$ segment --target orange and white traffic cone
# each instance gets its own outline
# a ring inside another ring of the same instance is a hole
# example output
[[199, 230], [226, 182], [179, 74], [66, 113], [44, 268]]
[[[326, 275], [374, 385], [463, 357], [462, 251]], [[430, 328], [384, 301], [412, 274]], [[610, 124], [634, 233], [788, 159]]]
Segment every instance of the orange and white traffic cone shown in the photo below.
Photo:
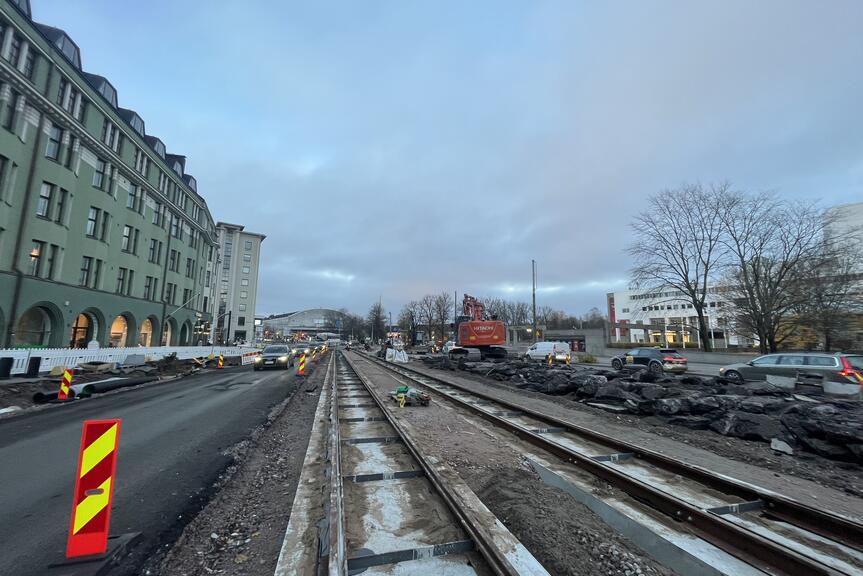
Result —
[[58, 400], [64, 401], [69, 399], [71, 392], [71, 387], [74, 371], [70, 369], [65, 369], [60, 384], [60, 388], [58, 394]]
[[305, 353], [304, 353], [300, 355], [299, 365], [297, 373], [297, 375], [301, 376], [305, 376], [305, 365], [306, 357]]

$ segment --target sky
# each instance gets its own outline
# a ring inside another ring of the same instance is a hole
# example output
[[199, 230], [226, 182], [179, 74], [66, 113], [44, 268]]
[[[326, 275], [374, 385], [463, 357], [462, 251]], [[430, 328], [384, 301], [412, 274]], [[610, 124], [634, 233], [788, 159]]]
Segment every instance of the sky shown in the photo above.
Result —
[[241, 224], [267, 236], [262, 248], [256, 313], [270, 314], [316, 307], [343, 308], [362, 314], [378, 299], [395, 315], [406, 301], [442, 291], [530, 300], [532, 258], [537, 261], [538, 303], [578, 314], [605, 305], [605, 294], [628, 286], [630, 221], [653, 192], [687, 183], [729, 181], [737, 188], [820, 202], [824, 206], [863, 201], [863, 2], [771, 0], [659, 1], [411, 1], [155, 0], [144, 3], [103, 0], [32, 0], [34, 20], [64, 29], [80, 46], [84, 70], [106, 76], [118, 91], [119, 105], [136, 110], [171, 153], [183, 154], [216, 220]]

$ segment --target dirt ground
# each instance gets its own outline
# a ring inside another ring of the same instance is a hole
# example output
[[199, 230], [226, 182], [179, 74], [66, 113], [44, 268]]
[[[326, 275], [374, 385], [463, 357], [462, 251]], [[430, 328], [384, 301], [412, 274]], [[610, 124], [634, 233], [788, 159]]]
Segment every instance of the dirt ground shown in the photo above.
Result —
[[215, 496], [185, 529], [167, 553], [151, 560], [141, 573], [149, 575], [191, 576], [216, 574], [242, 576], [272, 575], [279, 555], [304, 459], [325, 372], [323, 368], [314, 371], [302, 387], [271, 413], [267, 424], [254, 433], [251, 439], [233, 448], [237, 462], [227, 471]]
[[[475, 382], [571, 411], [576, 419], [580, 413], [604, 419], [617, 427], [633, 427], [640, 431], [668, 438], [688, 445], [706, 450], [729, 459], [741, 462], [774, 472], [774, 476], [790, 476], [812, 481], [823, 486], [841, 491], [858, 498], [863, 498], [863, 466], [831, 460], [806, 452], [799, 452], [793, 456], [775, 452], [765, 443], [724, 436], [709, 430], [695, 430], [668, 424], [658, 417], [611, 413], [561, 396], [549, 396], [536, 392], [519, 389], [507, 383], [460, 371], [452, 372], [427, 369], [428, 374], [439, 374], [446, 377], [455, 377]], [[420, 368], [416, 364], [411, 368]]]
[[[441, 459], [458, 472], [484, 503], [542, 564], [551, 574], [580, 576], [669, 575], [674, 573], [655, 562], [605, 524], [591, 511], [568, 494], [545, 484], [526, 464], [521, 454], [512, 448], [513, 438], [500, 432], [494, 434], [461, 416], [458, 410], [444, 403], [433, 401], [429, 407], [407, 407], [396, 412], [397, 416], [421, 433], [417, 438], [424, 453]], [[376, 391], [383, 393], [396, 387], [398, 383], [376, 366], [357, 359], [357, 368], [375, 380]]]

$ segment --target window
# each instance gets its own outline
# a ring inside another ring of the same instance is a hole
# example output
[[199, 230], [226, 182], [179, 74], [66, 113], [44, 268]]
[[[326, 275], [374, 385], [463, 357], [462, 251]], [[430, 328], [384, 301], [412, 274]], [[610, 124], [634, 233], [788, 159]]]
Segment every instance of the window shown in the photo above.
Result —
[[781, 355], [778, 364], [779, 365], [801, 366], [804, 365], [804, 356], [800, 355]]
[[624, 308], [620, 311], [622, 311], [622, 313], [629, 313], [630, 311], [630, 309], [628, 308]]
[[20, 55], [22, 41], [18, 34], [13, 33], [13, 35], [10, 47], [9, 56], [8, 61], [14, 65], [12, 66], [17, 66]]
[[63, 189], [60, 189], [56, 208], [55, 221], [58, 224], [63, 225], [65, 220], [65, 210], [68, 197], [69, 194], [67, 190]]
[[41, 272], [41, 264], [44, 257], [45, 242], [39, 241], [34, 239], [32, 247], [29, 253], [30, 261], [29, 275], [39, 277]]
[[191, 278], [193, 274], [193, 261], [191, 258], [187, 258], [186, 263], [186, 273], [185, 271], [186, 276]]
[[237, 321], [237, 325], [240, 326], [245, 326], [245, 317], [243, 316], [238, 316]]
[[98, 289], [100, 288], [101, 284], [101, 280], [102, 260], [96, 259], [94, 261], [94, 267], [93, 282], [92, 287]]
[[156, 291], [155, 286], [157, 281], [155, 277], [150, 276], [146, 276], [145, 279], [144, 292], [143, 297], [147, 300], [152, 300], [155, 296]]
[[55, 160], [59, 159], [60, 151], [64, 130], [55, 124], [52, 124], [49, 134], [45, 155], [48, 158]]
[[241, 291], [240, 294], [240, 298], [245, 299], [248, 297], [248, 292], [246, 291]]
[[89, 237], [95, 237], [100, 210], [97, 208], [91, 206], [89, 210], [87, 223], [86, 230], [86, 235]]
[[753, 365], [758, 366], [775, 365], [778, 363], [779, 357], [778, 355], [767, 355], [754, 359], [752, 362]]
[[130, 184], [127, 200], [127, 208], [139, 213], [142, 213], [143, 209], [143, 190], [135, 184]]
[[35, 51], [31, 48], [27, 52], [24, 62], [23, 73], [28, 79], [32, 80], [35, 68], [36, 62], [36, 56]]
[[152, 263], [159, 264], [161, 260], [161, 256], [162, 242], [155, 239], [151, 239], [148, 256], [148, 261]]
[[97, 159], [96, 168], [93, 178], [93, 186], [101, 190], [105, 190], [104, 189], [106, 178], [107, 166], [106, 162], [100, 159]]
[[59, 245], [51, 244], [47, 259], [46, 265], [45, 278], [50, 280], [54, 279], [54, 274], [59, 252]]
[[168, 180], [167, 175], [163, 172], [159, 170], [158, 188], [161, 193], [166, 194]]
[[239, 311], [246, 311], [246, 304], [239, 304]]
[[102, 142], [117, 153], [119, 150], [119, 131], [116, 125], [107, 118], [105, 118], [103, 122], [102, 137]]
[[193, 291], [190, 289], [184, 289], [183, 294], [183, 300], [181, 305], [184, 306], [188, 306], [193, 297]]
[[115, 292], [121, 294], [125, 294], [126, 292], [127, 275], [128, 271], [126, 268], [120, 267], [118, 270], [117, 284], [116, 287]]
[[170, 304], [176, 304], [176, 285], [170, 282], [166, 284], [166, 288], [165, 301]]
[[103, 211], [102, 214], [101, 230], [100, 237], [101, 241], [107, 242], [108, 238], [109, 224], [110, 216], [108, 213]]
[[246, 262], [251, 262], [251, 254], [244, 254], [243, 257], [243, 261]]
[[125, 252], [131, 252], [132, 244], [132, 239], [133, 229], [130, 225], [125, 225], [123, 229], [122, 241], [121, 246], [121, 250]]
[[69, 144], [66, 148], [65, 155], [63, 162], [63, 165], [67, 168], [72, 169], [72, 162], [74, 155], [75, 148], [77, 147], [78, 142], [78, 138], [72, 135], [70, 138]]
[[179, 255], [178, 251], [172, 249], [170, 252], [169, 261], [169, 270], [176, 272], [178, 272], [179, 266]]
[[153, 208], [152, 220], [152, 224], [157, 225], [161, 225], [162, 211], [163, 205], [162, 207], [161, 203], [156, 202]]
[[9, 165], [9, 159], [4, 156], [0, 155], [0, 200], [3, 200], [4, 194], [7, 168]]
[[64, 77], [61, 76], [59, 81], [57, 99], [56, 101], [58, 105], [69, 111], [67, 104], [68, 91], [70, 86], [68, 80]]
[[830, 356], [811, 356], [807, 358], [807, 365], [817, 366], [834, 367], [838, 365], [837, 358]]
[[179, 238], [180, 223], [178, 218], [172, 214], [171, 217], [171, 235], [176, 238]]
[[249, 284], [249, 280], [247, 279], [242, 279], [241, 282], [241, 286], [248, 286]]
[[206, 271], [205, 280], [205, 287], [209, 288], [210, 287], [211, 279], [211, 271], [207, 270], [209, 271]]
[[79, 279], [79, 285], [84, 286], [89, 286], [93, 264], [93, 258], [84, 256], [82, 262]]
[[250, 273], [250, 267], [248, 266], [243, 266], [242, 269], [242, 273], [246, 274]]
[[15, 130], [17, 111], [16, 107], [20, 94], [14, 90], [11, 90], [9, 99], [3, 102], [2, 109], [0, 109], [0, 123], [5, 129], [14, 132]]
[[51, 206], [54, 193], [55, 186], [47, 182], [43, 182], [38, 199], [36, 213], [40, 218], [50, 219]]
[[136, 147], [135, 152], [135, 170], [142, 175], [146, 176], [148, 171], [148, 158], [142, 149]]
[[245, 250], [248, 251], [252, 250], [252, 241], [248, 240], [246, 240], [245, 243]]

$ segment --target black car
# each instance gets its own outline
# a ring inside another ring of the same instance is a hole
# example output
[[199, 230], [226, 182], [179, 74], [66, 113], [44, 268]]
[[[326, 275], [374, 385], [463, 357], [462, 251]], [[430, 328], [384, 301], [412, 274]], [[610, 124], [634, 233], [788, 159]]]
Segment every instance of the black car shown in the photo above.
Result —
[[612, 358], [611, 365], [616, 370], [645, 368], [655, 374], [661, 374], [665, 372], [683, 373], [687, 371], [687, 360], [676, 349], [639, 347], [632, 349], [621, 355]]
[[254, 369], [256, 371], [266, 368], [279, 368], [286, 369], [294, 366], [294, 354], [292, 349], [285, 345], [269, 345], [255, 358]]

